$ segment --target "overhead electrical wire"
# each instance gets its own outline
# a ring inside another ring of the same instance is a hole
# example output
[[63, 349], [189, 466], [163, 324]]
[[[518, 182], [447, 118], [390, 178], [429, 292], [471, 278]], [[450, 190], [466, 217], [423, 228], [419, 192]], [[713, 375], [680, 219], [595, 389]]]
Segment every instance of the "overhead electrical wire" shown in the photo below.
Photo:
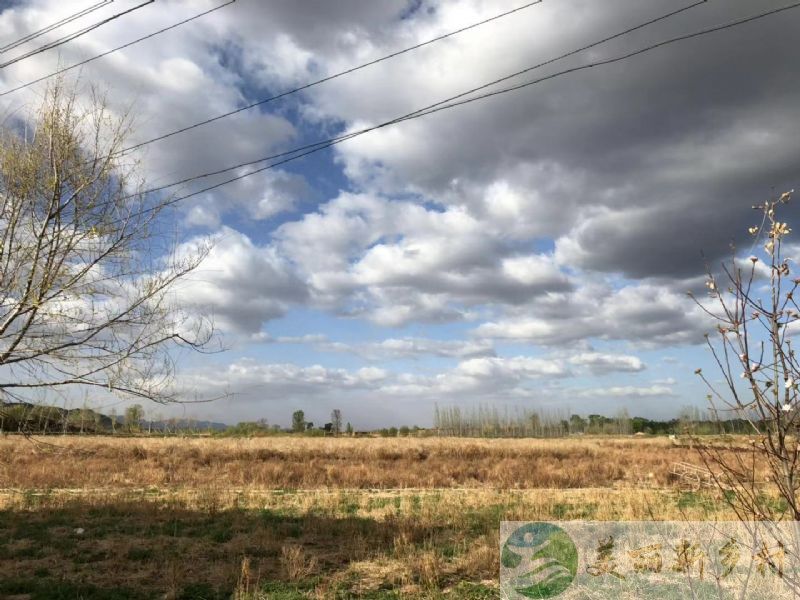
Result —
[[19, 91], [46, 80], [87, 64], [121, 50], [176, 28], [234, 3], [237, 0], [229, 0], [229, 1], [205, 11], [144, 36], [74, 64], [57, 70], [47, 75], [38, 78], [1, 93], [0, 97]]
[[317, 142], [272, 155], [234, 165], [218, 170], [187, 178], [155, 188], [148, 189], [146, 193], [160, 191], [199, 179], [221, 174], [270, 160], [281, 158], [321, 146], [327, 147], [358, 135], [408, 119], [416, 115], [481, 90], [551, 64], [631, 33], [706, 3], [709, 0], [698, 0], [688, 5], [601, 39], [594, 42], [527, 68], [510, 74], [425, 107], [375, 126]]
[[140, 4], [124, 11], [115, 14], [73, 33], [58, 39], [10, 60], [0, 64], [0, 69], [4, 68], [36, 55], [65, 44], [86, 34], [110, 22], [155, 2], [155, 0], [147, 0]]
[[[694, 32], [666, 39], [624, 54], [567, 69], [524, 83], [455, 102], [451, 101], [479, 89], [483, 89], [507, 78], [503, 78], [411, 113], [361, 130], [305, 146], [241, 165], [254, 164], [282, 156], [292, 155], [282, 160], [179, 197], [171, 199], [165, 204], [173, 204], [191, 197], [199, 195], [228, 184], [295, 160], [372, 131], [405, 121], [410, 120], [487, 98], [515, 91], [569, 74], [588, 69], [620, 62], [665, 46], [728, 29], [800, 7], [800, 2], [795, 2], [790, 4]], [[235, 166], [226, 169], [189, 178], [176, 183], [147, 190], [135, 195], [150, 193], [241, 167]], [[667, 17], [667, 16], [648, 22], [648, 24]], [[630, 30], [639, 29], [644, 24]], [[536, 66], [523, 71], [528, 72]]]
[[81, 11], [72, 14], [59, 20], [44, 28], [40, 29], [4, 46], [0, 47], [0, 54], [24, 44], [56, 29], [113, 2], [115, 0], [104, 0]]
[[272, 96], [257, 101], [239, 108], [170, 132], [119, 150], [117, 154], [123, 154], [147, 145], [214, 122], [222, 119], [285, 97], [377, 64], [467, 31], [500, 19], [542, 3], [543, 0], [536, 0], [523, 5], [430, 39], [348, 69]]

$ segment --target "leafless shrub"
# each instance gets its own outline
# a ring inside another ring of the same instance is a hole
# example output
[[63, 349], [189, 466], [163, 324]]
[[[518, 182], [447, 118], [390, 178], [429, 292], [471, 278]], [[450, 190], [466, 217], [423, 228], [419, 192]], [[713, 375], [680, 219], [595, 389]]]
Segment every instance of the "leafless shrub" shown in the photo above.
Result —
[[317, 569], [317, 561], [315, 557], [309, 556], [302, 546], [296, 545], [284, 545], [281, 549], [281, 564], [288, 580], [293, 582], [300, 581], [316, 573]]
[[[694, 299], [716, 321], [716, 335], [707, 337], [709, 347], [722, 376], [721, 386], [699, 368], [696, 372], [709, 387], [708, 399], [713, 411], [722, 419], [738, 418], [748, 424], [751, 434], [746, 441], [707, 443], [696, 440], [700, 455], [711, 473], [715, 485], [740, 518], [746, 522], [800, 521], [798, 426], [800, 422], [800, 398], [798, 394], [800, 371], [792, 337], [800, 325], [800, 311], [795, 298], [800, 279], [800, 273], [794, 273], [790, 248], [784, 241], [792, 229], [778, 217], [792, 198], [790, 191], [754, 207], [759, 212], [761, 222], [748, 230], [755, 238], [751, 252], [760, 245], [759, 254], [744, 259], [735, 256], [718, 277], [709, 270], [706, 283], [710, 300]], [[795, 524], [793, 539], [780, 541], [795, 553], [800, 546], [800, 531]], [[796, 589], [799, 582], [787, 575], [785, 579]]]

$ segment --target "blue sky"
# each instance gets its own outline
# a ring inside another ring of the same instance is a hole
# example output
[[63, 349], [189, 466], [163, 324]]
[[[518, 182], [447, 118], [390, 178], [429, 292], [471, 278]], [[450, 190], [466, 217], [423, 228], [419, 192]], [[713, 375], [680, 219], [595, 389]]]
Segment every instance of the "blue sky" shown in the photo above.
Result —
[[[703, 290], [704, 259], [715, 265], [727, 255], [729, 242], [746, 240], [751, 205], [774, 192], [795, 187], [800, 161], [800, 89], [793, 57], [800, 10], [667, 47], [614, 65], [592, 69], [375, 132], [179, 203], [172, 218], [184, 242], [213, 239], [212, 255], [177, 291], [188, 309], [214, 318], [225, 353], [182, 356], [178, 386], [188, 397], [231, 394], [220, 402], [186, 407], [152, 407], [151, 412], [185, 414], [229, 422], [263, 418], [286, 426], [297, 407], [319, 424], [337, 407], [357, 427], [431, 423], [434, 404], [472, 406], [480, 403], [555, 411], [673, 417], [686, 405], [704, 406], [705, 392], [692, 373], [696, 367], [711, 368], [703, 336], [712, 324], [685, 294]], [[496, 15], [523, 2], [470, 0], [238, 2], [229, 7], [86, 66], [70, 80], [87, 98], [92, 84], [106, 91], [115, 111], [129, 107], [137, 122], [130, 142], [143, 141]], [[375, 124], [686, 6], [675, 1], [551, 0], [397, 58], [137, 150], [144, 178], [156, 186]], [[188, 17], [220, 2], [162, 0], [73, 42], [0, 71], [0, 83], [6, 90]], [[536, 72], [534, 77], [608, 57], [780, 4], [714, 0]], [[0, 35], [10, 40], [81, 7], [56, 0], [33, 0], [0, 5]], [[46, 82], [0, 98], [5, 113], [34, 108]], [[176, 189], [181, 196], [223, 179], [217, 176]], [[102, 8], [74, 27], [105, 16]], [[134, 4], [117, 1], [107, 15]]]

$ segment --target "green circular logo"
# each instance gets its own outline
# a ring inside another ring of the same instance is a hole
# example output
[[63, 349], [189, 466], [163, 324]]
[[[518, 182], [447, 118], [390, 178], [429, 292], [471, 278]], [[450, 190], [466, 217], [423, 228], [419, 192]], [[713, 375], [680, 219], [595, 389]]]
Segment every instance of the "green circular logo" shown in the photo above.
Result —
[[503, 546], [501, 556], [501, 584], [505, 598], [514, 599], [534, 598], [538, 599], [549, 598], [559, 595], [568, 588], [576, 575], [578, 563], [578, 553], [575, 544], [563, 529], [550, 523], [529, 523], [516, 529], [508, 538]]

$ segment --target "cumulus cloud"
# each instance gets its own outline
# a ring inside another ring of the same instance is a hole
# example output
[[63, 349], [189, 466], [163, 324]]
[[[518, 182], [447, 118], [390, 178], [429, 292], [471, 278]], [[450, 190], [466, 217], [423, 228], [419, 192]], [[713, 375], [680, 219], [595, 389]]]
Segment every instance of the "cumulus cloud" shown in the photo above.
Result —
[[493, 345], [488, 340], [442, 340], [426, 338], [390, 338], [377, 342], [354, 344], [349, 344], [338, 342], [323, 342], [317, 345], [322, 350], [353, 353], [370, 360], [415, 359], [431, 356], [462, 359], [475, 357], [494, 356], [495, 352]]
[[[229, 7], [119, 52], [109, 55], [67, 75], [67, 83], [75, 81], [81, 100], [90, 101], [93, 87], [105, 91], [112, 115], [131, 114], [134, 125], [126, 145], [132, 145], [237, 108], [247, 100], [248, 77], [235, 68], [236, 33], [244, 16], [236, 7]], [[260, 156], [293, 140], [297, 129], [286, 117], [273, 112], [253, 110], [149, 145], [135, 153], [150, 187], [159, 186]], [[44, 52], [4, 69], [0, 78], [7, 89], [31, 81], [218, 5], [208, 0], [194, 2], [167, 1], [132, 12], [62, 46], [56, 51]], [[190, 225], [217, 228], [224, 214], [240, 212], [257, 221], [285, 211], [310, 194], [303, 178], [280, 170], [262, 173], [181, 204]], [[33, 0], [0, 11], [0, 30], [13, 39], [40, 28], [43, 20], [51, 21], [71, 13], [70, 4], [54, 0]], [[10, 112], [39, 102], [45, 82], [0, 99], [0, 106]], [[116, 5], [108, 5], [68, 26], [76, 29], [119, 11]], [[168, 190], [178, 196], [221, 181], [222, 175]]]
[[274, 336], [262, 331], [249, 337], [249, 341], [253, 342], [273, 344], [302, 344], [311, 345], [316, 349], [322, 351], [354, 354], [371, 361], [377, 361], [399, 359], [420, 359], [426, 357], [454, 358], [461, 359], [489, 356], [495, 356], [495, 349], [489, 340], [443, 340], [431, 338], [417, 338], [413, 337], [391, 338], [373, 342], [349, 343], [330, 340], [328, 336], [323, 334], [308, 334], [300, 336]]
[[301, 220], [283, 225], [277, 232], [278, 245], [286, 255], [292, 256], [305, 273], [318, 302], [339, 308], [349, 315], [363, 316], [383, 325], [394, 326], [413, 321], [439, 321], [471, 318], [470, 307], [488, 303], [519, 304], [544, 293], [572, 289], [572, 281], [547, 254], [521, 253], [503, 239], [499, 231], [490, 228], [463, 209], [455, 207], [441, 211], [426, 208], [410, 202], [391, 201], [382, 197], [344, 193]]
[[200, 371], [192, 372], [190, 377], [185, 377], [182, 382], [183, 388], [188, 392], [195, 389], [203, 389], [220, 393], [246, 394], [254, 392], [271, 398], [282, 395], [289, 399], [297, 399], [317, 396], [324, 397], [334, 391], [362, 390], [377, 389], [388, 374], [380, 368], [367, 367], [352, 371], [330, 368], [318, 365], [304, 367], [289, 363], [264, 363], [245, 358], [237, 361], [225, 367], [215, 369], [209, 372]]
[[[561, 251], [580, 266], [637, 277], [682, 276], [702, 270], [701, 251], [711, 261], [725, 254], [731, 236], [743, 240], [749, 205], [775, 185], [789, 184], [797, 158], [795, 109], [800, 87], [785, 77], [792, 52], [786, 34], [799, 16], [790, 14], [682, 45], [675, 45], [607, 69], [598, 69], [548, 82], [520, 93], [427, 118], [356, 139], [337, 150], [351, 178], [387, 190], [415, 190], [447, 203], [467, 205], [484, 219], [511, 222], [510, 231], [522, 233], [545, 229], [548, 236], [560, 237]], [[431, 58], [431, 69], [366, 73], [316, 94], [315, 101], [327, 111], [350, 122], [374, 122], [386, 117], [390, 110], [410, 111], [425, 103], [418, 90], [429, 91], [428, 98], [442, 96], [614, 32], [671, 8], [666, 1], [639, 5], [616, 1], [599, 6], [584, 2], [542, 6], [499, 27], [506, 42], [514, 40], [517, 53], [503, 53], [503, 43], [486, 41], [488, 30], [460, 40]], [[710, 3], [679, 17], [569, 60], [567, 66], [617, 54], [652, 41], [752, 12], [749, 3], [740, 1], [717, 5]], [[383, 91], [385, 101], [367, 106], [359, 92], [366, 85]], [[418, 24], [440, 23], [455, 13], [443, 10], [434, 14], [417, 14]], [[465, 1], [457, 4], [464, 13], [489, 7]], [[469, 60], [471, 82], [458, 66]], [[755, 52], [743, 51], [751, 42], [759, 47]]]
[[234, 393], [256, 392], [272, 397], [278, 394], [285, 394], [287, 399], [329, 395], [336, 392], [353, 390], [381, 392], [397, 396], [421, 395], [429, 399], [433, 397], [448, 398], [464, 392], [478, 398], [490, 394], [504, 394], [517, 388], [523, 389], [527, 382], [567, 377], [571, 374], [561, 360], [519, 356], [508, 358], [488, 357], [463, 360], [452, 369], [433, 375], [421, 375], [413, 373], [398, 373], [372, 366], [351, 370], [325, 367], [320, 365], [300, 366], [289, 363], [267, 363], [249, 358], [241, 359], [225, 367], [217, 367], [205, 372], [193, 372], [184, 377], [183, 385], [186, 390], [197, 388], [221, 391], [227, 389]]
[[636, 372], [644, 370], [646, 367], [643, 361], [636, 356], [594, 352], [584, 352], [572, 356], [568, 361], [572, 364], [578, 366], [586, 367], [595, 374], [603, 374], [611, 372]]
[[532, 383], [567, 377], [571, 374], [561, 360], [520, 356], [511, 358], [491, 357], [473, 358], [462, 361], [453, 369], [431, 376], [406, 374], [396, 377], [392, 383], [382, 388], [383, 393], [404, 398], [414, 397], [435, 400], [463, 401], [467, 399], [477, 400], [489, 398], [493, 399], [504, 398], [535, 397], [540, 391], [530, 387]]
[[[292, 304], [302, 303], [308, 295], [306, 284], [293, 273], [290, 265], [270, 247], [259, 247], [246, 236], [227, 227], [211, 237], [212, 249], [200, 266], [180, 283], [177, 293], [182, 303], [211, 315], [223, 332], [257, 335], [264, 322], [283, 315]], [[190, 251], [193, 246], [193, 242], [188, 242], [182, 251]]]
[[494, 350], [491, 344], [485, 341], [446, 341], [430, 339], [411, 338], [395, 339], [391, 338], [369, 346], [366, 353], [374, 353], [379, 356], [400, 357], [417, 357], [423, 355], [430, 355], [442, 357], [467, 358], [494, 355]]
[[665, 287], [651, 284], [632, 284], [616, 290], [607, 286], [587, 285], [570, 294], [551, 295], [529, 305], [523, 314], [510, 314], [500, 320], [484, 322], [474, 330], [475, 336], [499, 339], [523, 340], [550, 346], [573, 343], [593, 338], [612, 340], [624, 340], [643, 345], [664, 346], [700, 343], [710, 324], [709, 319], [692, 300]]
[[490, 357], [470, 359], [460, 363], [457, 368], [458, 372], [477, 379], [496, 377], [528, 377], [551, 376], [563, 376], [567, 374], [565, 367], [558, 361], [520, 356], [521, 357], [508, 358]]

